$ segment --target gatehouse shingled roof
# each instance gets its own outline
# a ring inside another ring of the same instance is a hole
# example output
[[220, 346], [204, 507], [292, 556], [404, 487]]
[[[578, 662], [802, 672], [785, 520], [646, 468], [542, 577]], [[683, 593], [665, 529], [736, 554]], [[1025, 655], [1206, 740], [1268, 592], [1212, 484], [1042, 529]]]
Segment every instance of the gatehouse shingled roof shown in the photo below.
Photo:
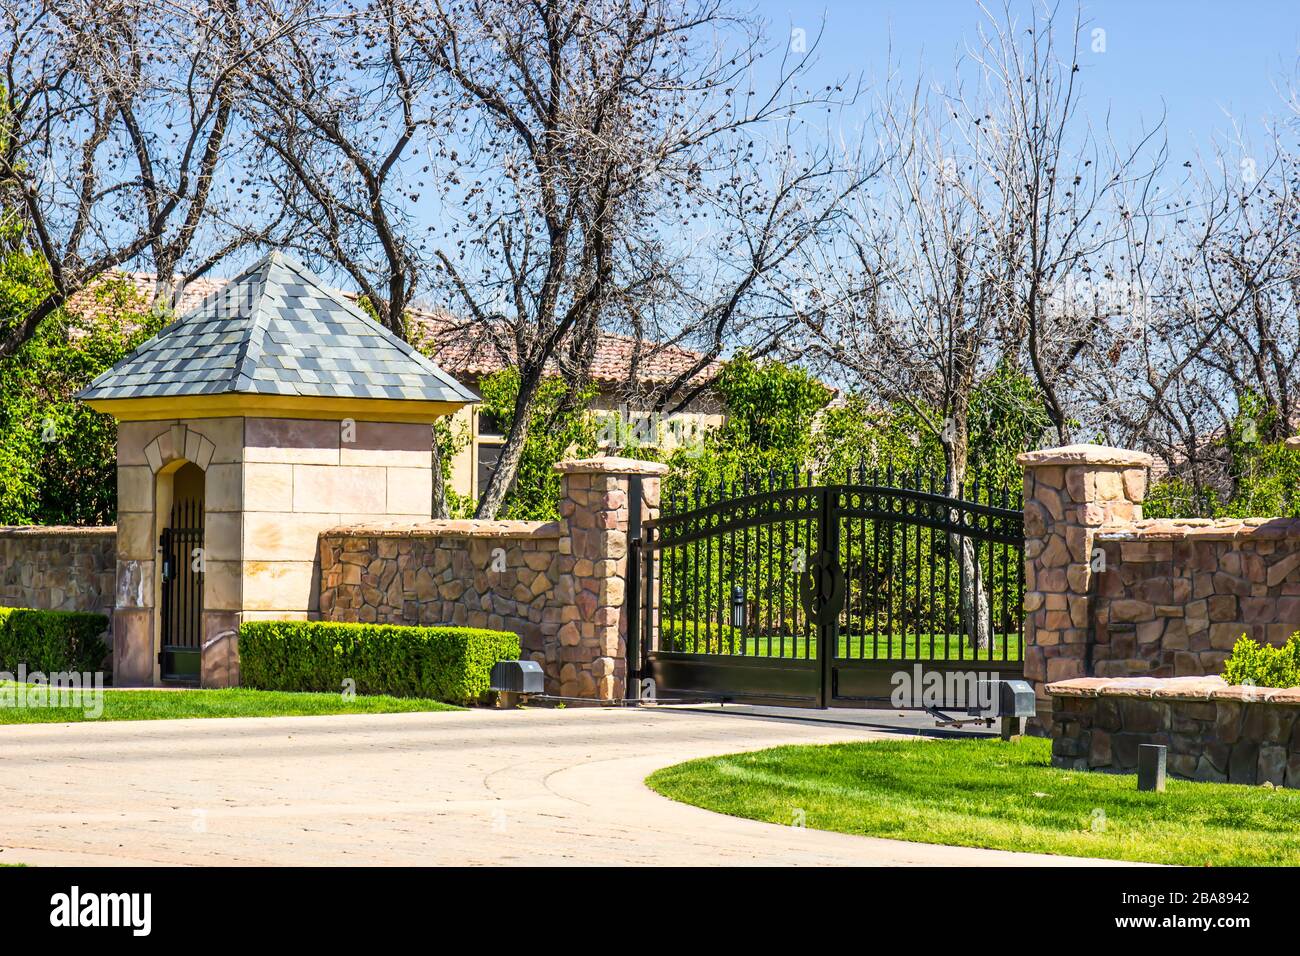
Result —
[[235, 279], [213, 292], [157, 335], [94, 380], [78, 397], [93, 400], [249, 393], [273, 395], [467, 403], [478, 399], [437, 365], [377, 323], [295, 259], [276, 250]]

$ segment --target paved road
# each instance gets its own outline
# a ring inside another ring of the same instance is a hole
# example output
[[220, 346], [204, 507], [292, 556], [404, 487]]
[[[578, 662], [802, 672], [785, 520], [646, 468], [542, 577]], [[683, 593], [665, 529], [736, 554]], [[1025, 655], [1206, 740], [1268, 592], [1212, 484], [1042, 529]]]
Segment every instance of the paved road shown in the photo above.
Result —
[[881, 733], [848, 726], [664, 710], [637, 711], [576, 709], [355, 716], [90, 723], [0, 727], [0, 861], [42, 865], [228, 864], [244, 865], [449, 864], [1058, 864], [1085, 861], [916, 844], [783, 827], [726, 817], [666, 800], [646, 789], [641, 780], [652, 770], [684, 759], [788, 743], [874, 739]]

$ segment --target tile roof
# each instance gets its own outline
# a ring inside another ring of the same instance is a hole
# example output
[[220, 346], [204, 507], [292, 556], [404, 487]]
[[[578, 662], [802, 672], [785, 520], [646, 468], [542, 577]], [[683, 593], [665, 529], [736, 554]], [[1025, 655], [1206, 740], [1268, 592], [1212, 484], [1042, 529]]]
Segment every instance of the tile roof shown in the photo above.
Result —
[[153, 338], [98, 377], [78, 397], [85, 399], [120, 399], [232, 393], [457, 402], [477, 401], [472, 393], [418, 351], [389, 332], [293, 258], [274, 251], [237, 278], [216, 288]]
[[[510, 364], [483, 323], [468, 322], [447, 313], [414, 310], [410, 316], [411, 338], [443, 368], [467, 381], [475, 381], [481, 377], [502, 370]], [[637, 384], [643, 387], [668, 385], [703, 359], [702, 353], [675, 345], [644, 341], [639, 344], [634, 337], [599, 331], [597, 336], [590, 373], [596, 383], [615, 386], [628, 385], [635, 359]], [[691, 385], [707, 383], [715, 379], [722, 367], [722, 361], [710, 360], [689, 380]], [[511, 344], [508, 332], [500, 337], [508, 350]]]
[[[196, 308], [206, 298], [229, 284], [230, 280], [223, 277], [204, 277], [191, 280], [183, 285], [175, 310], [176, 316], [184, 315]], [[111, 298], [105, 299], [97, 295], [103, 285], [95, 284], [71, 296], [67, 306], [69, 311], [88, 319], [102, 317], [108, 312], [116, 308], [116, 304]], [[108, 274], [103, 281], [124, 283], [135, 295], [144, 307], [151, 305], [157, 292], [157, 277], [154, 273], [114, 271]]]

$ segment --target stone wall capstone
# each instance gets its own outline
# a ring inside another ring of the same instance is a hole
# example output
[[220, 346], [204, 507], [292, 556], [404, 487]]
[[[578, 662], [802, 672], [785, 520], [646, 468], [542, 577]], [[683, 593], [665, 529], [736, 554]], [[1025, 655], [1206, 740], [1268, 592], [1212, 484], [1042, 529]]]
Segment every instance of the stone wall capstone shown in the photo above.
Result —
[[642, 475], [643, 521], [658, 515], [660, 464], [617, 458], [598, 458], [560, 462], [556, 467], [562, 474], [561, 520], [554, 522], [500, 521], [434, 521], [411, 525], [354, 525], [330, 529], [320, 535], [320, 618], [333, 621], [460, 625], [510, 630], [520, 634], [522, 655], [542, 664], [548, 693], [567, 697], [609, 700], [623, 698], [627, 674], [625, 601], [628, 547], [629, 475]]

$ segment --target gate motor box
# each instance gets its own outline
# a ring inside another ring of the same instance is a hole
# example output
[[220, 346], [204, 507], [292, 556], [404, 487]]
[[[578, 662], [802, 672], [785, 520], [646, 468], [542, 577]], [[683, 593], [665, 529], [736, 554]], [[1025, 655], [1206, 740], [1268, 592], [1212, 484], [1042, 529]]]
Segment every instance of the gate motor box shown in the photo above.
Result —
[[494, 664], [490, 676], [490, 690], [498, 693], [501, 707], [510, 708], [517, 705], [521, 697], [532, 695], [540, 695], [544, 693], [544, 675], [540, 664], [531, 660], [502, 660]]
[[977, 682], [978, 705], [968, 708], [969, 715], [987, 718], [1025, 718], [1034, 716], [1036, 704], [1034, 692], [1030, 684], [1023, 680], [982, 680]]

